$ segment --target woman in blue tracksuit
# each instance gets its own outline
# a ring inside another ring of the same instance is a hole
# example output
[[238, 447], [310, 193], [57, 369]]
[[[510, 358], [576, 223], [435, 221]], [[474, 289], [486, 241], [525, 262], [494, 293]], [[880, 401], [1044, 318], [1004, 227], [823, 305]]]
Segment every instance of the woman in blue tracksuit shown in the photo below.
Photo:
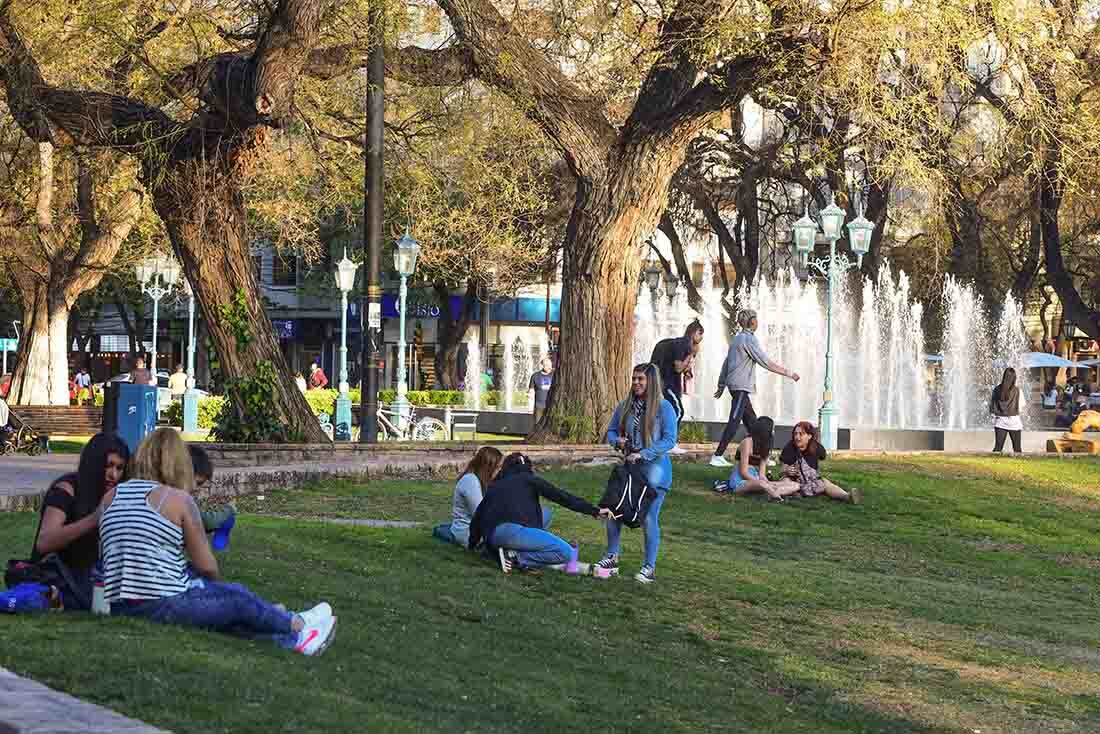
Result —
[[[634, 367], [630, 392], [615, 410], [607, 430], [607, 438], [610, 445], [627, 452], [626, 461], [630, 463], [640, 462], [642, 471], [649, 485], [656, 490], [656, 498], [651, 503], [643, 525], [645, 540], [645, 562], [634, 579], [642, 583], [651, 583], [655, 578], [655, 566], [660, 543], [659, 513], [667, 492], [671, 486], [672, 468], [668, 453], [677, 443], [677, 413], [671, 403], [662, 397], [662, 387], [657, 367], [652, 364], [641, 364]], [[606, 557], [596, 564], [607, 575], [618, 575], [622, 522], [611, 520], [607, 524], [608, 547]]]

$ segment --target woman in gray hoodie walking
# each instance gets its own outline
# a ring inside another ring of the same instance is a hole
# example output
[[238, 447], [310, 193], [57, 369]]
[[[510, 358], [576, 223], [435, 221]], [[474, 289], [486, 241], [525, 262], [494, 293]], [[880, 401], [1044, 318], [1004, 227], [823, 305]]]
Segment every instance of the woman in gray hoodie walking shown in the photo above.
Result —
[[729, 418], [720, 441], [710, 461], [710, 466], [725, 467], [733, 465], [723, 457], [726, 449], [735, 436], [741, 421], [750, 432], [757, 417], [749, 397], [755, 392], [755, 367], [759, 365], [772, 372], [789, 378], [797, 382], [801, 378], [798, 374], [783, 367], [769, 358], [756, 338], [754, 333], [758, 326], [757, 313], [751, 309], [744, 309], [738, 315], [737, 321], [742, 329], [733, 339], [719, 377], [718, 388], [714, 398], [720, 398], [725, 390], [729, 389], [732, 399]]

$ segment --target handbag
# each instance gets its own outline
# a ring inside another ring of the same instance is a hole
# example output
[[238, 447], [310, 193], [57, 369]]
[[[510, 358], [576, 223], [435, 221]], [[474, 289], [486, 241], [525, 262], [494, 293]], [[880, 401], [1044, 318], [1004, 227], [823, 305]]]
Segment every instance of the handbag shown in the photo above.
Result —
[[56, 588], [63, 596], [67, 594], [78, 601], [83, 609], [90, 608], [91, 600], [80, 585], [76, 581], [70, 570], [57, 554], [49, 554], [38, 561], [13, 559], [7, 562], [4, 578], [5, 586], [10, 590], [22, 584], [40, 584]]
[[650, 503], [656, 498], [657, 493], [645, 480], [644, 476], [636, 466], [623, 463], [614, 467], [608, 480], [606, 489], [597, 506], [611, 510], [615, 519], [632, 528], [639, 528], [648, 512]]

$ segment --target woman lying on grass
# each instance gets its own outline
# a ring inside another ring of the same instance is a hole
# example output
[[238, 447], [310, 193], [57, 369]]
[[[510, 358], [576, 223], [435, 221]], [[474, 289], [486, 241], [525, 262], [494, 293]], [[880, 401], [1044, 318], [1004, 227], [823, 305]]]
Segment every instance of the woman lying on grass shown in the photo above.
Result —
[[256, 596], [242, 585], [222, 582], [219, 568], [209, 546], [198, 506], [187, 491], [195, 486], [190, 451], [174, 429], [161, 428], [141, 443], [131, 467], [131, 477], [105, 496], [99, 525], [106, 596], [112, 615], [138, 617], [161, 623], [200, 627], [252, 639], [269, 638], [279, 646], [309, 655], [320, 655], [333, 640], [336, 622], [330, 606], [325, 602], [295, 615]]
[[797, 493], [807, 497], [824, 494], [832, 499], [859, 504], [862, 498], [860, 490], [855, 488], [847, 492], [832, 482], [819, 475], [819, 462], [826, 459], [826, 451], [819, 441], [815, 427], [805, 420], [795, 425], [792, 434], [792, 440], [785, 446], [780, 455], [780, 461], [782, 468], [783, 480], [780, 484], [779, 491], [784, 496]]

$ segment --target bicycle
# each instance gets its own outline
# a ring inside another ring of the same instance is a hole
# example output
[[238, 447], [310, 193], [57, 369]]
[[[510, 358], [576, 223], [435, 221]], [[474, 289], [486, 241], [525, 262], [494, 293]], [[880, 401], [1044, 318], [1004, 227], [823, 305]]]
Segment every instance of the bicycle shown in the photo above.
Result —
[[[428, 416], [417, 419], [415, 406], [410, 406], [404, 422], [403, 430], [397, 427], [402, 424], [400, 413], [396, 410], [386, 409], [384, 405], [380, 404], [377, 413], [379, 431], [378, 440], [403, 441], [444, 441], [448, 439], [447, 428], [444, 422], [436, 418]], [[356, 435], [360, 429], [356, 426]]]

